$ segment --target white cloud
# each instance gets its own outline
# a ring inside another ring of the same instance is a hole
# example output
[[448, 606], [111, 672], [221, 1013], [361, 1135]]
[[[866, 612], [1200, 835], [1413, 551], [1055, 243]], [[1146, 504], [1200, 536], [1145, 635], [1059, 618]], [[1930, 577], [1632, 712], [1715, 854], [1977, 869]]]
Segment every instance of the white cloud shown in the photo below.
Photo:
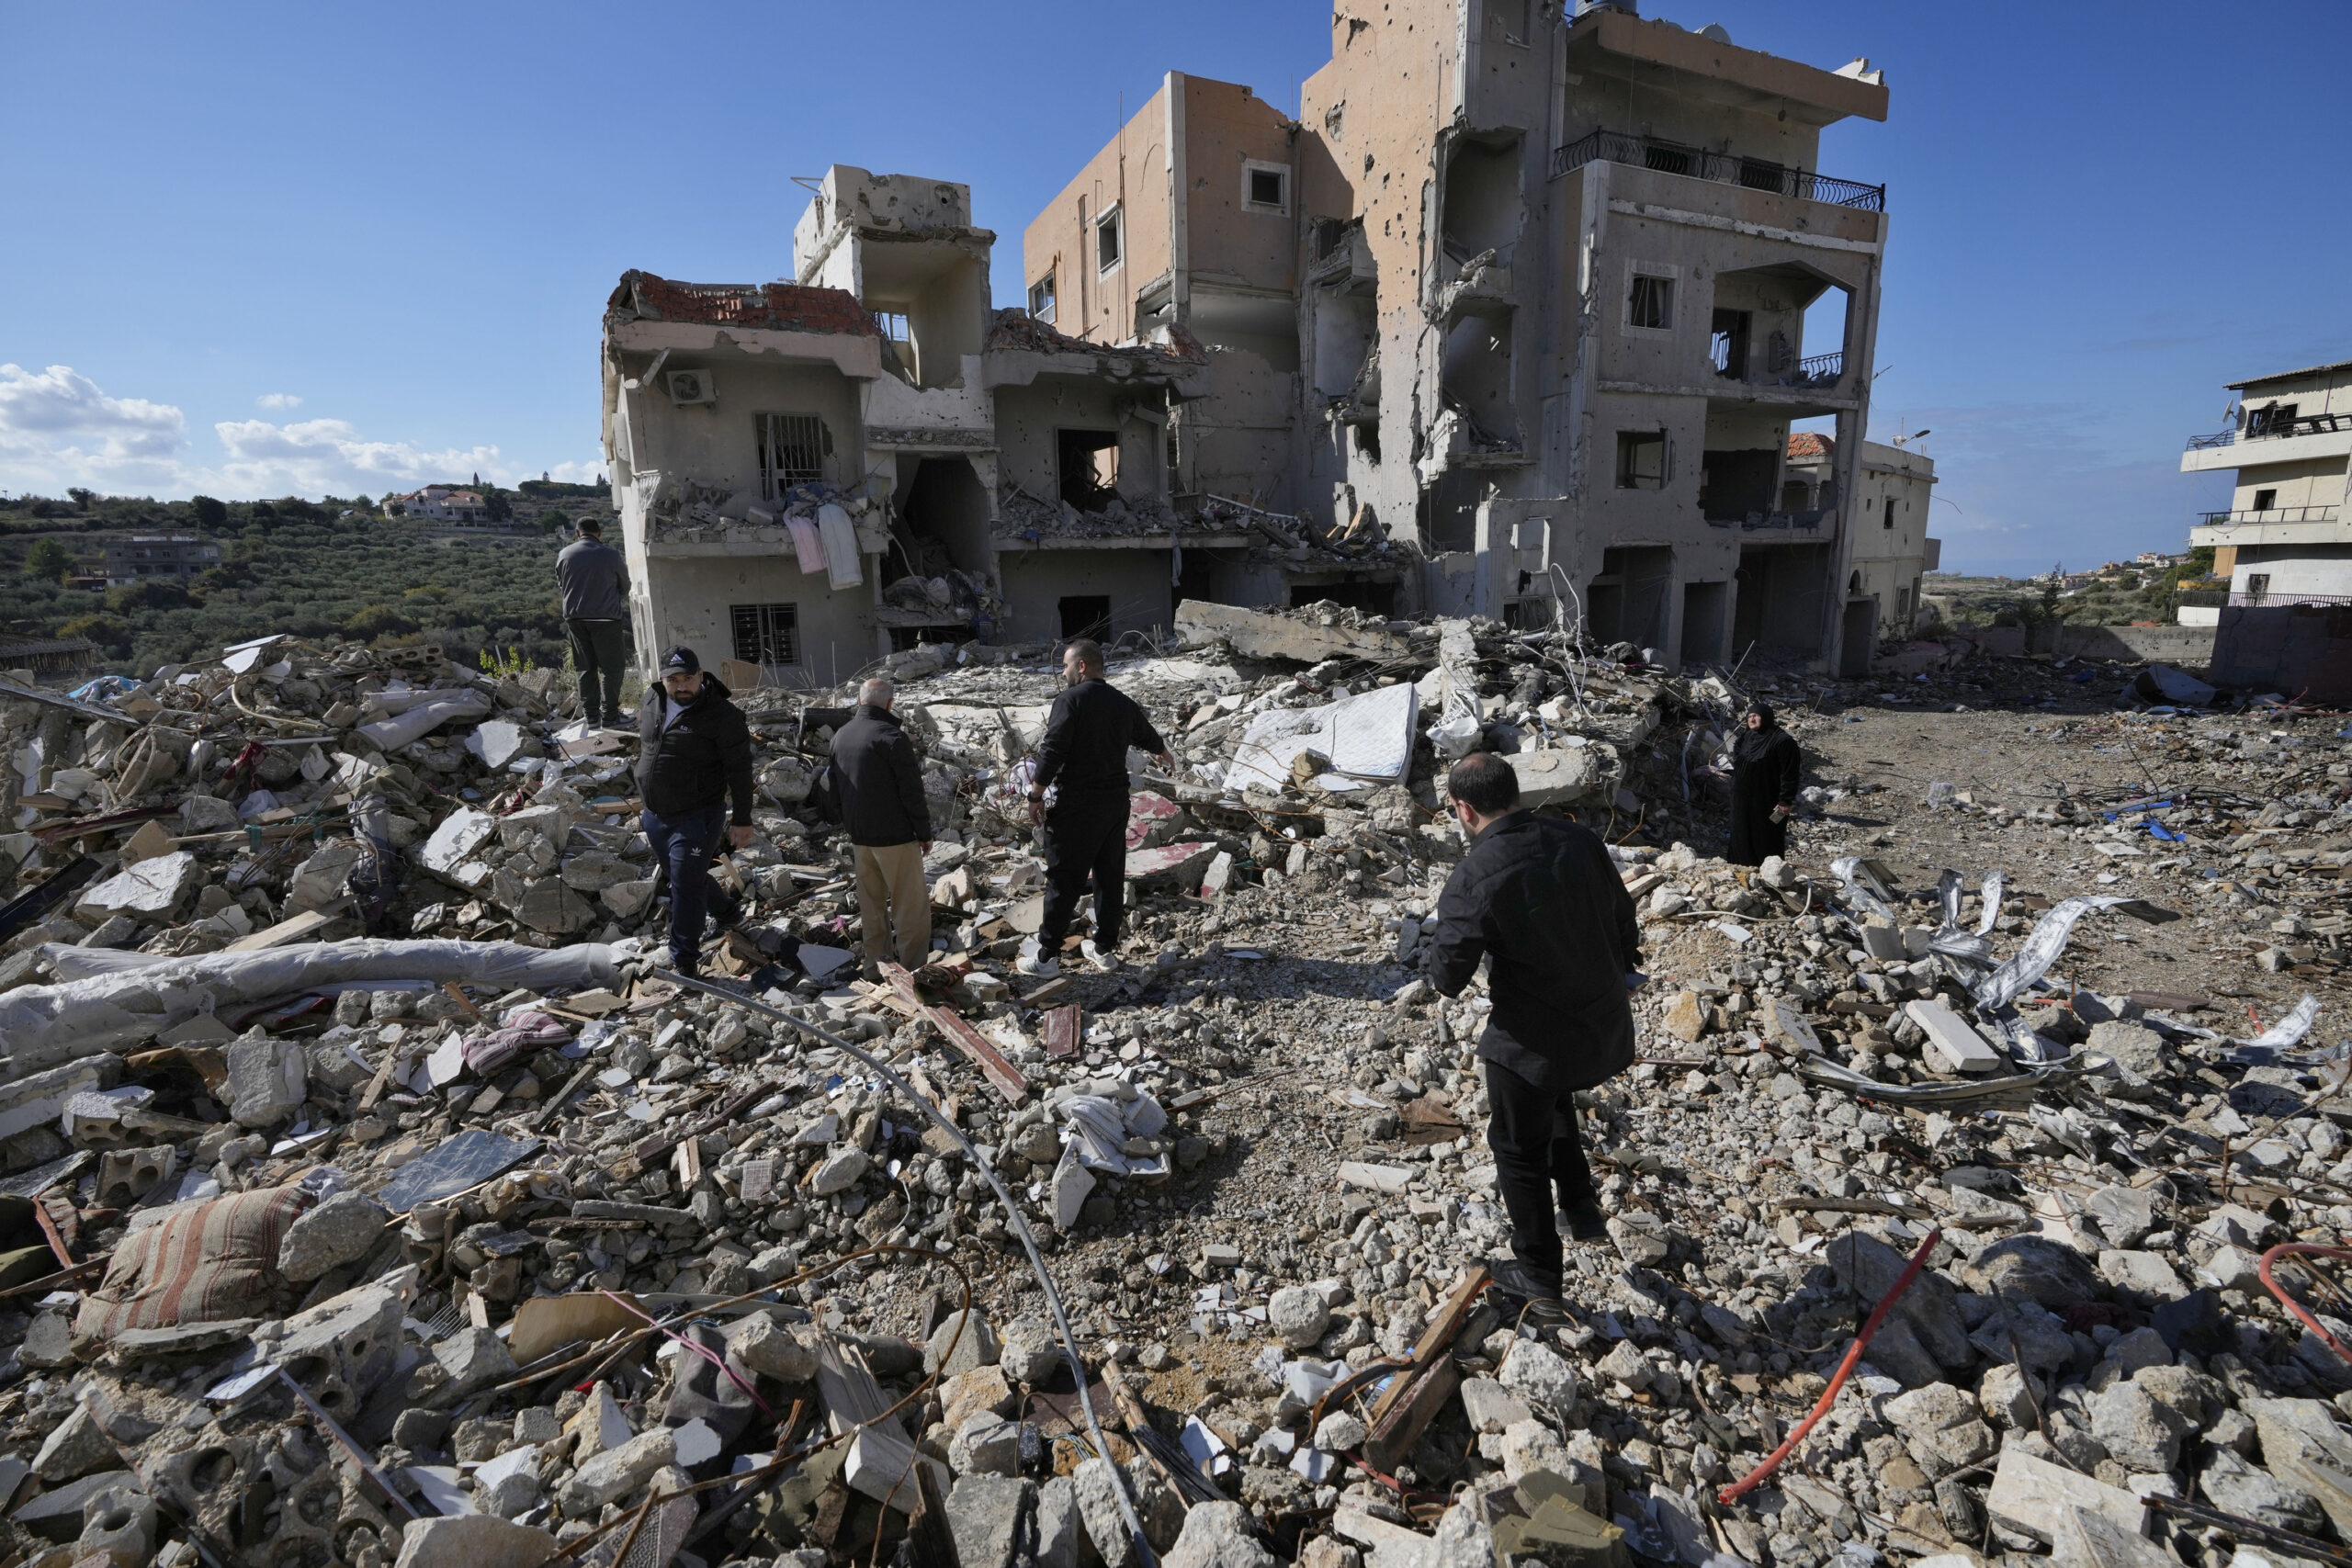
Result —
[[304, 400], [299, 395], [280, 392], [271, 392], [255, 399], [256, 406], [271, 410], [289, 410], [299, 407]]
[[[347, 421], [324, 417], [278, 423], [258, 418], [216, 422], [220, 458], [205, 461], [193, 451], [187, 417], [177, 406], [110, 395], [69, 367], [53, 366], [36, 374], [14, 364], [0, 364], [0, 488], [60, 494], [70, 486], [170, 499], [202, 492], [228, 498], [374, 494], [480, 475], [486, 480], [507, 486], [542, 472], [572, 482], [584, 482], [606, 471], [601, 459], [551, 465], [510, 461], [495, 445], [433, 449], [410, 442], [369, 439]], [[266, 409], [291, 409], [303, 400], [294, 394], [271, 393], [256, 400]]]
[[0, 467], [15, 488], [57, 490], [103, 479], [124, 486], [154, 480], [175, 467], [174, 457], [186, 443], [186, 419], [178, 408], [142, 400], [113, 398], [69, 367], [52, 366], [37, 374], [14, 364], [0, 364]]

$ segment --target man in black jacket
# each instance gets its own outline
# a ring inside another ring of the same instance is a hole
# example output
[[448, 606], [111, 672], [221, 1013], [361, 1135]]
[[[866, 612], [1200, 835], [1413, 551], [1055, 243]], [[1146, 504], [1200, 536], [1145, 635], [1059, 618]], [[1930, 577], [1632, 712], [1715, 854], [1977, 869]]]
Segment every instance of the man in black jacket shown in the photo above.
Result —
[[854, 716], [836, 732], [831, 745], [831, 761], [854, 853], [866, 976], [878, 981], [881, 961], [894, 956], [910, 971], [929, 962], [932, 904], [922, 865], [933, 838], [919, 758], [892, 711], [895, 689], [890, 680], [876, 678], [863, 682]]
[[[1138, 704], [1106, 682], [1102, 649], [1091, 639], [1076, 639], [1065, 649], [1065, 690], [1055, 700], [1036, 757], [1035, 775], [1029, 792], [1032, 821], [1045, 827], [1047, 892], [1038, 932], [1015, 963], [1021, 973], [1046, 976], [1058, 973], [1057, 956], [1091, 877], [1093, 886], [1093, 936], [1082, 944], [1083, 954], [1098, 970], [1114, 971], [1124, 911], [1125, 837], [1129, 809], [1128, 748], [1148, 750], [1167, 770], [1174, 767], [1168, 747]], [[1044, 804], [1047, 789], [1057, 790], [1050, 811]]]
[[1474, 841], [1442, 892], [1424, 971], [1436, 990], [1459, 995], [1486, 957], [1492, 1010], [1476, 1049], [1486, 1066], [1498, 1187], [1511, 1224], [1513, 1258], [1493, 1269], [1499, 1292], [1514, 1304], [1554, 1303], [1560, 1293], [1563, 1251], [1552, 1188], [1577, 1240], [1605, 1236], [1605, 1223], [1581, 1142], [1572, 1096], [1625, 1069], [1636, 1053], [1628, 990], [1639, 956], [1639, 930], [1632, 901], [1600, 839], [1574, 822], [1536, 817], [1520, 808], [1518, 777], [1503, 757], [1481, 752], [1456, 763], [1448, 780], [1455, 814]]
[[706, 911], [718, 905], [721, 930], [740, 917], [740, 908], [720, 901], [707, 870], [722, 837], [738, 849], [752, 840], [752, 752], [748, 725], [722, 683], [703, 671], [693, 649], [679, 646], [664, 656], [660, 682], [648, 689], [639, 712], [639, 754], [635, 775], [642, 805], [641, 828], [668, 874], [671, 897], [669, 930], [673, 965], [681, 975], [697, 975]]

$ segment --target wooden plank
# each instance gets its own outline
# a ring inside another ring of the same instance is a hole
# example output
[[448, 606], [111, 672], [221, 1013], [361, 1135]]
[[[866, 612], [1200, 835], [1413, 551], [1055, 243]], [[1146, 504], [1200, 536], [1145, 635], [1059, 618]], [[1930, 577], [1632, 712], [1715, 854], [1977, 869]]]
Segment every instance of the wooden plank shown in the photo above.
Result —
[[992, 1085], [1012, 1104], [1020, 1104], [1030, 1092], [1026, 1078], [997, 1049], [952, 1010], [923, 1002], [910, 972], [893, 960], [883, 964], [886, 976], [899, 995], [920, 1009], [921, 1015], [943, 1034], [948, 1042], [975, 1064]]
[[331, 923], [347, 908], [350, 900], [345, 899], [321, 909], [304, 911], [232, 942], [222, 951], [235, 953], [265, 951], [302, 940]]
[[[1426, 1367], [1438, 1359], [1452, 1359], [1445, 1354], [1469, 1320], [1492, 1280], [1485, 1265], [1476, 1265], [1456, 1282], [1415, 1345], [1412, 1357], [1415, 1367]], [[1408, 1379], [1401, 1376], [1392, 1383], [1374, 1407], [1371, 1424], [1376, 1428], [1388, 1412], [1403, 1400]]]
[[1461, 1378], [1453, 1356], [1441, 1354], [1433, 1362], [1408, 1376], [1401, 1374], [1383, 1395], [1379, 1404], [1387, 1408], [1384, 1416], [1376, 1408], [1374, 1423], [1363, 1449], [1364, 1460], [1379, 1472], [1391, 1472], [1410, 1455], [1426, 1427], [1454, 1394]]
[[363, 1112], [371, 1109], [387, 1090], [395, 1068], [401, 1058], [401, 1054], [396, 1046], [385, 1045], [382, 1060], [363, 1094], [357, 1108]]
[[1046, 1049], [1050, 1057], [1062, 1058], [1079, 1055], [1082, 1047], [1082, 1009], [1079, 1004], [1071, 1003], [1051, 1009], [1046, 1015], [1043, 1031]]

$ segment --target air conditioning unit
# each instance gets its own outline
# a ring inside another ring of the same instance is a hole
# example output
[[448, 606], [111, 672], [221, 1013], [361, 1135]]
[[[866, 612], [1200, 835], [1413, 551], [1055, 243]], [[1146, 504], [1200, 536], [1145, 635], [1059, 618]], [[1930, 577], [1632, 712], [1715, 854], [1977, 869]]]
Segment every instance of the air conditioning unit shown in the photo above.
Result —
[[674, 405], [683, 406], [716, 403], [715, 379], [709, 371], [700, 369], [670, 370], [666, 374], [666, 383]]

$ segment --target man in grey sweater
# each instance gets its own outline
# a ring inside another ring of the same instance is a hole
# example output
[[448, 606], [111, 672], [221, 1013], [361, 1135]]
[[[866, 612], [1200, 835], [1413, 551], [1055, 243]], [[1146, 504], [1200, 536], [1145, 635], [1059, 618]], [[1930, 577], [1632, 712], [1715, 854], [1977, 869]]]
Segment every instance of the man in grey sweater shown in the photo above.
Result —
[[579, 676], [582, 716], [609, 728], [621, 726], [620, 693], [626, 667], [627, 597], [629, 586], [623, 555], [602, 540], [602, 524], [591, 516], [578, 521], [578, 539], [560, 552], [556, 562], [562, 612]]

